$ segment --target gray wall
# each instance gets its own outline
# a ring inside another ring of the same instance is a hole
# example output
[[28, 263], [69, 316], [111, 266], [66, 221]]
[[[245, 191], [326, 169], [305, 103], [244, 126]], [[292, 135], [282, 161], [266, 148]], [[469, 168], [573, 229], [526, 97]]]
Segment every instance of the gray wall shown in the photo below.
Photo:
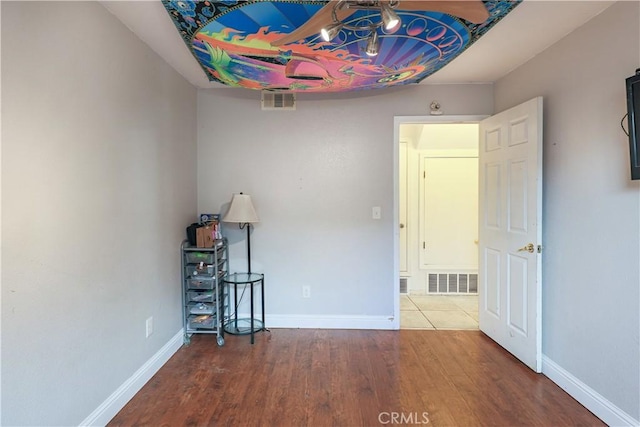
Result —
[[639, 327], [640, 295], [639, 248], [640, 182], [630, 182], [628, 139], [619, 125], [626, 111], [624, 79], [640, 67], [640, 2], [619, 2], [588, 23], [523, 66], [497, 82], [495, 90], [496, 111], [500, 111], [538, 95], [544, 96], [544, 154], [543, 353], [561, 367], [636, 419], [640, 419]]
[[[181, 329], [178, 247], [186, 225], [196, 216], [196, 90], [99, 4], [94, 2], [2, 2], [2, 425], [78, 425]], [[145, 340], [145, 319], [154, 316], [155, 333]]]
[[[252, 270], [265, 272], [267, 317], [271, 326], [304, 327], [389, 327], [393, 311], [393, 298], [398, 289], [394, 284], [393, 253], [394, 116], [425, 116], [433, 99], [440, 101], [445, 115], [484, 115], [493, 112], [493, 85], [441, 85], [437, 86], [415, 86], [397, 90], [350, 95], [299, 96], [296, 111], [261, 111], [259, 93], [224, 89], [200, 91], [198, 97], [198, 203], [200, 211], [219, 212], [230, 201], [233, 191], [251, 194], [261, 220], [252, 234]], [[231, 256], [233, 269], [246, 269], [245, 233], [230, 225], [224, 228], [232, 243]], [[372, 220], [372, 206], [382, 207], [382, 220]], [[302, 285], [311, 286], [311, 299], [302, 298]]]
[[[176, 252], [186, 226], [198, 212], [219, 212], [235, 192], [251, 193], [261, 219], [252, 236], [254, 270], [267, 273], [267, 310], [271, 325], [366, 324], [366, 318], [383, 319], [393, 314], [393, 116], [426, 115], [431, 100], [441, 101], [445, 115], [488, 115], [542, 94], [545, 98], [544, 355], [638, 420], [639, 270], [640, 186], [629, 181], [627, 142], [618, 125], [625, 111], [623, 81], [640, 63], [638, 2], [621, 2], [499, 82], [494, 89], [491, 85], [419, 86], [347, 96], [300, 96], [296, 112], [262, 112], [256, 92], [220, 89], [203, 91], [197, 92], [97, 3], [1, 3], [2, 19], [2, 420], [3, 425], [77, 425], [180, 330], [179, 259]], [[234, 270], [244, 270], [245, 234], [228, 225]], [[155, 334], [145, 340], [144, 322], [149, 315], [155, 318]], [[382, 220], [371, 220], [371, 206], [382, 206]], [[311, 299], [302, 299], [302, 284], [312, 286]]]

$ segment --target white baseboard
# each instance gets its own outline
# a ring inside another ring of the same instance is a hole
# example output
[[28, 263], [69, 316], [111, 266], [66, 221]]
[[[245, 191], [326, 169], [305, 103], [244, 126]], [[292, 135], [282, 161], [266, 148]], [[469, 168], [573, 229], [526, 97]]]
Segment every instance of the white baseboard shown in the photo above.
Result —
[[[171, 357], [183, 344], [183, 332], [181, 329], [156, 353], [84, 420], [80, 424], [80, 426], [105, 426]], [[542, 372], [555, 383], [602, 420], [610, 426], [624, 426], [633, 427], [640, 426], [640, 422], [619, 408], [543, 354], [542, 360], [543, 364]], [[397, 329], [394, 325], [393, 318], [385, 316], [358, 316], [272, 315], [266, 317], [267, 327], [278, 328], [354, 329], [375, 329], [386, 330]], [[241, 313], [239, 317], [244, 317]]]
[[171, 357], [183, 344], [183, 331], [182, 329], [174, 336], [155, 354], [114, 392], [79, 425], [81, 426], [105, 426]]
[[[389, 330], [398, 329], [398, 326], [394, 324], [393, 316], [378, 316], [334, 315], [267, 315], [265, 319], [267, 328], [299, 328], [330, 329], [370, 329]], [[240, 312], [239, 317], [249, 317], [243, 316]]]
[[543, 354], [542, 361], [542, 372], [555, 383], [608, 425], [613, 427], [622, 426], [640, 426], [640, 422], [622, 410], [595, 391]]

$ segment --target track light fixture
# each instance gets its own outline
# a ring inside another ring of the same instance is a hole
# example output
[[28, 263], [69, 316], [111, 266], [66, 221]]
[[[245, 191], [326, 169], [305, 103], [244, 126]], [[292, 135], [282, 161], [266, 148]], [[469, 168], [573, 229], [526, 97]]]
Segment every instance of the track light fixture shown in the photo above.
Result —
[[378, 39], [378, 35], [376, 29], [372, 29], [372, 30], [367, 42], [365, 53], [369, 56], [373, 57], [378, 55], [379, 47]]
[[[387, 31], [392, 31], [400, 26], [401, 21], [394, 9], [399, 5], [399, 0], [338, 0], [333, 7], [332, 14], [333, 22], [327, 26], [321, 29], [320, 34], [323, 40], [328, 42], [335, 38], [342, 29], [347, 29], [352, 31], [356, 34], [368, 31], [367, 41], [365, 52], [368, 56], [376, 56], [379, 51], [379, 37], [377, 31], [378, 27], [383, 27]], [[378, 22], [371, 23], [369, 22], [365, 25], [350, 25], [338, 19], [337, 12], [346, 8], [346, 9], [367, 10], [377, 9], [380, 19]]]
[[324, 41], [328, 42], [335, 38], [339, 32], [343, 28], [343, 24], [341, 23], [333, 23], [326, 27], [327, 28], [322, 28], [321, 31], [321, 36]]
[[382, 21], [386, 30], [390, 31], [396, 29], [400, 25], [401, 21], [399, 17], [396, 13], [390, 6], [388, 3], [380, 3], [380, 8]]

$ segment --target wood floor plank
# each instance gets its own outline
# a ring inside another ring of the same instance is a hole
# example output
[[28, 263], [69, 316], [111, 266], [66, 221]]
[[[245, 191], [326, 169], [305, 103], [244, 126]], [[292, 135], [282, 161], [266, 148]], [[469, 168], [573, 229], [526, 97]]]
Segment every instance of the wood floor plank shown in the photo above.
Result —
[[[496, 388], [502, 391], [501, 381], [508, 373], [499, 368], [504, 362], [501, 357], [507, 354], [494, 355], [489, 352], [482, 352], [479, 345], [483, 337], [480, 332], [468, 332], [479, 336], [479, 341], [460, 340], [460, 332], [452, 331], [450, 339], [442, 343], [438, 357], [447, 360], [443, 367], [453, 386], [466, 402], [471, 411], [477, 419], [477, 425], [486, 425], [496, 419], [503, 419], [506, 425], [530, 425], [522, 422], [517, 407], [517, 403], [512, 402], [508, 393], [494, 393], [491, 399], [487, 399], [486, 392]], [[490, 342], [486, 341], [484, 347], [493, 347]]]
[[225, 347], [218, 347], [214, 336], [195, 335], [190, 346], [181, 348], [111, 421], [108, 426], [355, 426], [427, 424], [437, 426], [604, 426], [602, 422], [543, 375], [536, 374], [479, 331], [390, 331], [276, 329], [257, 334], [255, 344], [251, 345], [247, 336], [227, 336]]

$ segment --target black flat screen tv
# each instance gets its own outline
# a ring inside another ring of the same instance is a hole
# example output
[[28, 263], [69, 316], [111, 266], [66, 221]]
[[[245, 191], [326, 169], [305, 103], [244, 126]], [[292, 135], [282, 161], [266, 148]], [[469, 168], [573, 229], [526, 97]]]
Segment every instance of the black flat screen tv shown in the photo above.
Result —
[[630, 153], [631, 175], [631, 180], [640, 180], [640, 69], [637, 69], [635, 75], [626, 79], [627, 106], [628, 120], [628, 128]]

